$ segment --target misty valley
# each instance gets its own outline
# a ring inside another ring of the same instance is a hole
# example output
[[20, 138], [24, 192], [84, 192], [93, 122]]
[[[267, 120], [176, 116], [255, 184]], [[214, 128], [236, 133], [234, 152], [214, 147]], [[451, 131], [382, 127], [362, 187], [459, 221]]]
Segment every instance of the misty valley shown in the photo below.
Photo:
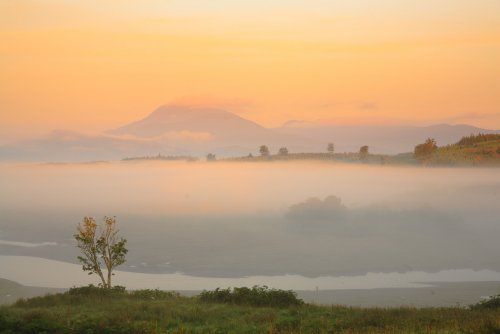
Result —
[[[425, 286], [424, 282], [491, 281], [500, 279], [500, 263], [496, 257], [500, 252], [498, 218], [500, 214], [500, 170], [492, 168], [433, 168], [351, 165], [312, 161], [259, 163], [223, 162], [146, 161], [130, 163], [120, 162], [84, 164], [1, 164], [0, 195], [0, 250], [2, 266], [0, 276], [36, 286], [69, 287], [76, 282], [57, 283], [37, 282], [37, 272], [42, 265], [32, 259], [55, 260], [74, 265], [69, 267], [61, 266], [39, 277], [46, 280], [60, 276], [60, 271], [77, 272], [77, 282], [93, 282], [77, 268], [78, 251], [72, 237], [76, 226], [84, 216], [94, 216], [98, 222], [105, 216], [115, 216], [119, 224], [120, 233], [128, 239], [129, 252], [126, 263], [119, 267], [120, 271], [145, 274], [123, 277], [136, 288], [146, 288], [151, 283], [169, 289], [192, 290], [248, 283], [268, 282], [288, 289], [303, 290], [350, 288], [412, 287]], [[23, 256], [23, 261], [11, 261], [13, 256]], [[349, 276], [355, 282], [361, 278], [360, 284], [349, 284]], [[16, 263], [24, 269], [16, 270]]]

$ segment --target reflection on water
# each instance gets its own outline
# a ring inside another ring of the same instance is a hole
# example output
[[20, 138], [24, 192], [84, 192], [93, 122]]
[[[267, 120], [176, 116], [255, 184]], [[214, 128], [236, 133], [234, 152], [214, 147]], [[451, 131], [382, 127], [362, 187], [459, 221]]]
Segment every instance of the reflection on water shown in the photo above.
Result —
[[[403, 273], [370, 273], [360, 276], [349, 276], [309, 278], [298, 275], [268, 276], [254, 276], [239, 278], [194, 277], [177, 273], [171, 274], [152, 274], [123, 272], [117, 271], [114, 280], [114, 284], [125, 286], [130, 289], [138, 289], [157, 288], [167, 290], [197, 290], [245, 286], [266, 285], [272, 288], [303, 290], [313, 290], [317, 289], [326, 290], [366, 289], [387, 288], [416, 288], [433, 286], [433, 283], [442, 282], [469, 282], [500, 281], [500, 273], [488, 270], [477, 271], [467, 270], [447, 270], [434, 273], [414, 271]], [[75, 285], [95, 284], [95, 280], [81, 270], [81, 266], [62, 262], [32, 257], [12, 256], [0, 256], [0, 277], [15, 281], [28, 286], [38, 286], [58, 288], [68, 288]]]

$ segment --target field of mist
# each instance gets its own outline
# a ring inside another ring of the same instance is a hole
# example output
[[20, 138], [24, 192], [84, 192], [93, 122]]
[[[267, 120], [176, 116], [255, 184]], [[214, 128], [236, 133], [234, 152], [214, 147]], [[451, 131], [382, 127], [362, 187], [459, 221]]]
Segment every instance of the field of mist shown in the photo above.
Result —
[[236, 278], [251, 276], [299, 275], [307, 277], [341, 276], [418, 271], [432, 272], [466, 269], [500, 271], [500, 242], [500, 170], [483, 168], [428, 168], [350, 165], [314, 162], [231, 163], [227, 162], [156, 162], [152, 161], [75, 164], [23, 164], [5, 163], [0, 165], [0, 255], [18, 255], [62, 261], [76, 264], [78, 252], [72, 236], [84, 216], [93, 216], [99, 223], [104, 216], [116, 216], [121, 235], [128, 240], [127, 262], [118, 270], [154, 274], [180, 273], [199, 277]]

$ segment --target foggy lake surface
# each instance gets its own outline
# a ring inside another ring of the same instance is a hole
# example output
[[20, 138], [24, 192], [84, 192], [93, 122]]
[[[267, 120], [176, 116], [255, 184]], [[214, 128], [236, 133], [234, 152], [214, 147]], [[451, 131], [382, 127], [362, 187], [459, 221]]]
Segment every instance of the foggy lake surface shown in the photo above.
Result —
[[483, 168], [419, 168], [312, 162], [261, 162], [257, 163], [201, 162], [111, 162], [80, 164], [0, 164], [0, 277], [20, 280], [31, 285], [66, 287], [93, 281], [79, 270], [76, 258], [78, 254], [72, 235], [84, 216], [94, 216], [99, 223], [104, 216], [116, 216], [121, 235], [128, 240], [127, 262], [119, 268], [117, 279], [133, 287], [177, 287], [184, 289], [214, 288], [218, 286], [263, 284], [290, 289], [313, 289], [317, 286], [327, 289], [389, 287], [416, 287], [420, 283], [436, 281], [471, 281], [500, 280], [500, 242], [500, 170]]

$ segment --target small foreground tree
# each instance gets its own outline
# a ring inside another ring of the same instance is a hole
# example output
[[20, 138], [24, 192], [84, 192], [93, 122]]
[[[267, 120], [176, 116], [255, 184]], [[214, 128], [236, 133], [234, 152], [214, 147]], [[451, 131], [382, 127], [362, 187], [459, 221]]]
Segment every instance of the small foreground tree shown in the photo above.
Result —
[[[82, 263], [82, 269], [89, 272], [88, 275], [97, 274], [101, 280], [100, 285], [104, 288], [112, 288], [111, 279], [114, 274], [113, 270], [118, 266], [125, 262], [125, 256], [128, 251], [125, 246], [127, 240], [117, 236], [119, 231], [116, 228], [116, 219], [113, 217], [105, 217], [104, 222], [102, 226], [98, 226], [93, 217], [84, 217], [83, 222], [77, 225], [77, 233], [73, 235], [77, 242], [77, 246], [80, 250], [83, 256], [78, 256], [78, 260]], [[105, 277], [103, 271], [103, 266], [107, 272]]]

